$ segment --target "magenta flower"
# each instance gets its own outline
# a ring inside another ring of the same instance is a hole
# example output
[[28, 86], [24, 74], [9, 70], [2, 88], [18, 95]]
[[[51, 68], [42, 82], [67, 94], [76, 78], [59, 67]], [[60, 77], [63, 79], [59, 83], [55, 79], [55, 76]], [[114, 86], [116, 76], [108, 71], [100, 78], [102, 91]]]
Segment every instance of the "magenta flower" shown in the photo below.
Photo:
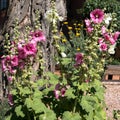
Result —
[[10, 56], [6, 56], [6, 57], [2, 59], [2, 69], [3, 71], [7, 71], [12, 69], [11, 66], [11, 57]]
[[55, 87], [54, 94], [56, 99], [59, 99], [60, 95], [60, 87], [61, 87], [59, 83], [58, 84], [57, 83]]
[[7, 79], [10, 83], [11, 82], [13, 78], [11, 77], [13, 76], [8, 76]]
[[19, 56], [15, 55], [11, 57], [11, 63], [12, 67], [18, 66], [18, 57]]
[[98, 41], [99, 44], [103, 43], [104, 39], [103, 38], [99, 38]]
[[108, 29], [104, 26], [103, 25], [101, 29], [103, 36], [106, 32], [106, 29]]
[[85, 22], [86, 27], [92, 26], [91, 25], [91, 21], [88, 19], [86, 19]]
[[5, 71], [7, 70], [6, 62], [6, 58], [4, 58], [4, 60], [3, 58], [1, 62], [2, 64], [2, 70]]
[[85, 20], [86, 28], [87, 32], [90, 33], [93, 31], [93, 26], [92, 28], [91, 21], [88, 19]]
[[101, 42], [99, 46], [100, 50], [101, 51], [106, 51], [107, 49], [107, 45], [104, 41], [102, 44]]
[[24, 46], [25, 56], [35, 56], [37, 52], [36, 44], [35, 46], [33, 43], [29, 43]]
[[59, 97], [64, 97], [65, 96], [66, 88], [61, 85], [60, 84], [59, 82], [58, 85], [57, 83], [55, 87], [54, 94], [56, 99], [59, 99]]
[[100, 9], [96, 9], [94, 10], [90, 13], [91, 21], [92, 19], [93, 23], [98, 24], [96, 23], [101, 23], [103, 21], [104, 17], [104, 12]]
[[112, 37], [114, 36], [107, 34], [109, 33], [105, 33], [104, 36], [105, 40], [109, 41], [112, 45], [116, 43], [116, 40]]
[[60, 91], [58, 90], [54, 90], [54, 94], [56, 99], [59, 99], [60, 95]]
[[41, 42], [41, 41], [45, 42], [46, 40], [45, 36], [42, 31], [34, 31], [36, 32], [31, 32], [30, 34], [32, 37], [32, 41]]
[[62, 97], [66, 96], [65, 95], [66, 89], [64, 88], [62, 88], [60, 92]]
[[86, 29], [88, 33], [91, 33], [93, 30], [93, 28], [91, 27], [87, 27]]
[[83, 54], [81, 53], [76, 53], [75, 58], [75, 63], [76, 61], [75, 66], [78, 66], [82, 64], [83, 62]]
[[118, 31], [114, 33], [113, 38], [116, 42], [120, 34], [120, 31], [119, 33]]
[[26, 53], [23, 47], [18, 47], [18, 56], [21, 60], [22, 59], [26, 58]]

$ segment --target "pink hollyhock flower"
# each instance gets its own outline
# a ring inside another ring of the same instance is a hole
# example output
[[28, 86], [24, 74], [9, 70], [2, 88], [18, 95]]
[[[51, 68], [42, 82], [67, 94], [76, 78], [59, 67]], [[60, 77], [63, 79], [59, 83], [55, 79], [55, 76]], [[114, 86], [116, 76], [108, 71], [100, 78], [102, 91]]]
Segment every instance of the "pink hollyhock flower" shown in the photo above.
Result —
[[106, 51], [107, 49], [107, 44], [106, 43], [102, 43], [99, 45], [100, 51]]
[[93, 30], [93, 28], [91, 27], [87, 27], [86, 29], [88, 33], [91, 33]]
[[26, 53], [23, 47], [18, 47], [18, 58], [23, 59], [26, 57]]
[[4, 60], [3, 58], [1, 62], [2, 64], [2, 70], [5, 71], [7, 70], [6, 61], [5, 57]]
[[10, 74], [15, 74], [16, 73], [16, 69], [15, 69], [11, 67], [11, 69], [9, 69]]
[[29, 43], [24, 46], [24, 50], [27, 57], [28, 56], [30, 55], [35, 56], [37, 52], [36, 44], [35, 46], [33, 43]]
[[110, 35], [107, 33], [105, 33], [104, 36], [105, 39], [109, 41], [112, 45], [116, 43], [116, 42], [112, 35]]
[[55, 98], [58, 99], [59, 99], [60, 95], [60, 91], [58, 90], [54, 90]]
[[76, 62], [75, 66], [78, 66], [82, 64], [83, 62], [83, 54], [81, 53], [76, 53], [75, 58], [75, 62]]
[[11, 77], [13, 76], [9, 76], [8, 75], [7, 80], [11, 82], [13, 78]]
[[98, 24], [96, 23], [101, 23], [103, 21], [104, 17], [104, 12], [100, 9], [96, 9], [94, 10], [90, 13], [91, 21], [92, 19], [93, 23]]
[[108, 29], [104, 26], [102, 26], [101, 30], [103, 35], [104, 34], [106, 33], [106, 29]]
[[104, 39], [103, 38], [99, 38], [98, 41], [99, 44], [103, 43]]
[[31, 32], [30, 35], [32, 36], [32, 40], [37, 42], [41, 42], [41, 41], [45, 42], [46, 40], [45, 36], [42, 31], [34, 31], [36, 32]]
[[91, 81], [88, 79], [86, 79], [85, 82], [88, 83]]
[[92, 28], [91, 21], [88, 19], [85, 20], [86, 28], [87, 32], [90, 33], [93, 31], [93, 26]]
[[5, 56], [7, 57], [3, 58], [1, 64], [2, 62], [2, 70], [5, 71], [12, 69], [11, 68], [11, 57], [9, 56]]
[[120, 34], [120, 31], [119, 33], [118, 31], [114, 33], [113, 38], [116, 42]]
[[110, 35], [109, 40], [112, 45], [116, 43], [115, 39], [111, 36]]
[[14, 105], [13, 98], [12, 94], [8, 94], [8, 102], [12, 107]]
[[59, 99], [60, 95], [60, 87], [61, 87], [59, 83], [58, 84], [57, 83], [55, 87], [54, 94], [56, 99]]
[[87, 27], [91, 26], [91, 21], [88, 19], [85, 20], [85, 24]]
[[66, 90], [64, 86], [63, 88], [58, 82], [58, 85], [57, 83], [55, 87], [54, 94], [56, 99], [59, 99], [60, 95], [62, 97], [66, 96], [65, 95]]
[[18, 66], [18, 56], [16, 55], [14, 56], [12, 56], [11, 59], [11, 63], [12, 67]]
[[62, 97], [66, 96], [65, 95], [66, 89], [64, 88], [62, 88], [60, 92]]

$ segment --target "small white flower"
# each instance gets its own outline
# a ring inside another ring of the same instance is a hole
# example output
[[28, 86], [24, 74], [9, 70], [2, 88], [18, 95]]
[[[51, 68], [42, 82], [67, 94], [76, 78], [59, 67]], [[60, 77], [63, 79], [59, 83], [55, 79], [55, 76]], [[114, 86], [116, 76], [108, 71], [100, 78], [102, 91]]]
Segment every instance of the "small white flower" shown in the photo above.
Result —
[[67, 56], [64, 52], [61, 52], [61, 56], [64, 58]]
[[115, 51], [116, 43], [112, 45], [111, 45], [109, 49], [108, 48], [108, 53], [111, 54], [115, 54]]
[[106, 14], [105, 15], [105, 19], [104, 20], [107, 26], [108, 24], [109, 26], [111, 19], [112, 21], [112, 17], [110, 13]]

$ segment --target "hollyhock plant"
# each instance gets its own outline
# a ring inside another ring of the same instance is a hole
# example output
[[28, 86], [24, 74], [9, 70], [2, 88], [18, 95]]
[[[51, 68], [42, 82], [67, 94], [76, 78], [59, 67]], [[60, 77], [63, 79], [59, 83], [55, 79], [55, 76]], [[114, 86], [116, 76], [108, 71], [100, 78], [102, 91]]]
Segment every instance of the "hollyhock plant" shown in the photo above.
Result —
[[31, 32], [30, 34], [32, 38], [31, 41], [42, 42], [42, 41], [45, 42], [46, 40], [45, 36], [42, 31], [38, 30], [40, 31]]
[[91, 21], [92, 19], [93, 23], [97, 24], [102, 22], [104, 18], [104, 12], [100, 9], [96, 9], [94, 10], [90, 13]]

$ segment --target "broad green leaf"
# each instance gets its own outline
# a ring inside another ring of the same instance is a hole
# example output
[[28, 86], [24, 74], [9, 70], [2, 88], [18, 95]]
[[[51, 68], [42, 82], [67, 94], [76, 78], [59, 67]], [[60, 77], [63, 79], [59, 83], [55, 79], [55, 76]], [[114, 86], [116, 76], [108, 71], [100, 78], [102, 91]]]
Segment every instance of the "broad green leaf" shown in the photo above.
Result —
[[45, 103], [41, 103], [43, 102], [39, 99], [35, 98], [33, 100], [32, 108], [35, 112], [36, 114], [39, 113], [44, 112], [44, 111], [46, 107], [44, 104]]
[[30, 98], [26, 98], [25, 103], [25, 104], [27, 107], [28, 108], [32, 108], [33, 102]]
[[66, 90], [65, 95], [65, 97], [66, 95], [68, 99], [73, 98], [74, 99], [76, 97], [73, 92], [74, 92], [74, 89], [72, 88], [70, 88]]
[[74, 113], [67, 111], [63, 113], [63, 115], [62, 120], [82, 120], [81, 115], [80, 117], [79, 113]]
[[22, 110], [22, 105], [20, 105], [16, 107], [15, 110], [17, 116], [19, 117], [19, 116], [23, 118], [25, 115]]

